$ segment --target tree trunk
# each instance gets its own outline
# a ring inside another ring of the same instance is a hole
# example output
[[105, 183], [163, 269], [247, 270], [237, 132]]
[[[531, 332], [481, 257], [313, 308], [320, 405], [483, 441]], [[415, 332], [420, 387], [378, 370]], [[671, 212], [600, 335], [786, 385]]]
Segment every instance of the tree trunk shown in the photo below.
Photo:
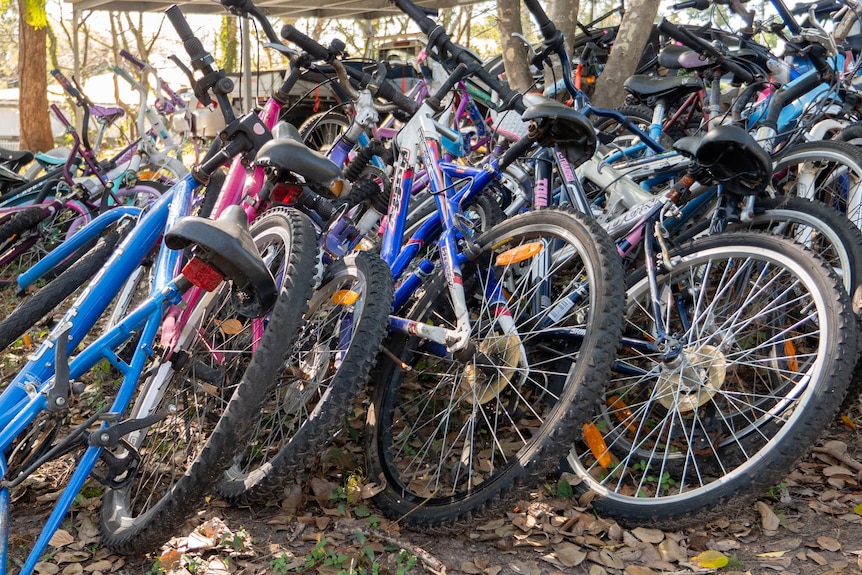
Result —
[[522, 92], [526, 91], [532, 83], [526, 48], [520, 38], [512, 37], [513, 33], [522, 34], [522, 28], [520, 14], [520, 0], [498, 0], [498, 20], [503, 51], [502, 53], [504, 66], [510, 88]]
[[[570, 57], [578, 56], [571, 53], [572, 40], [577, 36], [579, 30], [577, 26], [578, 20], [579, 4], [579, 0], [552, 0], [548, 5], [547, 11], [549, 18], [564, 35], [566, 42], [566, 50]], [[554, 58], [553, 71], [545, 69], [545, 86], [551, 86], [562, 78], [562, 69], [556, 58]], [[565, 95], [567, 100], [568, 94], [564, 88]]]
[[54, 147], [48, 110], [47, 87], [47, 52], [46, 48], [47, 28], [43, 26], [37, 29], [27, 23], [24, 10], [23, 2], [19, 2], [19, 60], [18, 64], [19, 92], [20, 148], [35, 151], [45, 151]]
[[595, 93], [591, 100], [599, 107], [617, 107], [625, 104], [625, 92], [622, 84], [636, 69], [652, 30], [652, 26], [658, 13], [659, 0], [632, 0], [627, 6], [607, 64], [597, 80]]

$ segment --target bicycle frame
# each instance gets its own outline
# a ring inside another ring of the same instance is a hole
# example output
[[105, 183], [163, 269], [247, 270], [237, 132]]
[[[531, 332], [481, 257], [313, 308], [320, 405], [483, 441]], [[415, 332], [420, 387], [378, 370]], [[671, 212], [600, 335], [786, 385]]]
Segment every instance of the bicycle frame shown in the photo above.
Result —
[[[66, 363], [70, 351], [76, 349], [110, 304], [122, 284], [152, 250], [164, 232], [190, 212], [193, 196], [201, 185], [190, 176], [186, 176], [152, 205], [148, 211], [88, 287], [31, 357], [27, 363], [0, 395], [0, 452], [5, 453], [16, 438], [42, 412], [62, 409], [67, 403], [69, 382], [81, 376], [104, 358], [124, 375], [109, 412], [98, 412], [59, 444], [69, 448], [72, 441], [83, 438], [87, 427], [102, 419], [101, 429], [106, 429], [112, 420], [122, 416], [128, 406], [139, 378], [153, 351], [153, 343], [160, 327], [165, 305], [181, 301], [182, 293], [173, 280], [178, 271], [182, 256], [182, 250], [170, 250], [162, 246], [157, 257], [155, 278], [150, 298]], [[104, 449], [91, 441], [56, 504], [20, 573], [31, 573]], [[0, 487], [0, 572], [6, 573], [10, 502], [10, 483], [8, 479]], [[113, 350], [131, 337], [133, 330], [139, 329], [141, 339], [128, 363], [119, 358]], [[0, 471], [5, 477], [9, 470], [6, 456], [0, 457]]]

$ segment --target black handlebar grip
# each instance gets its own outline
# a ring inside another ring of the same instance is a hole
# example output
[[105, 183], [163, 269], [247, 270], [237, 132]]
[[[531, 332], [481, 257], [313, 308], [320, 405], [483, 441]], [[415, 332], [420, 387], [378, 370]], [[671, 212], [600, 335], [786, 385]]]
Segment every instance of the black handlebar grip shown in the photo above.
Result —
[[310, 55], [317, 60], [328, 60], [330, 56], [329, 51], [320, 44], [295, 28], [291, 24], [286, 24], [281, 31], [281, 37], [286, 40], [295, 44]]
[[165, 12], [169, 20], [183, 43], [185, 50], [192, 60], [192, 64], [195, 69], [201, 70], [205, 65], [211, 63], [206, 61], [209, 55], [200, 41], [194, 35], [185, 17], [180, 9], [177, 5], [172, 5]]
[[409, 0], [393, 0], [396, 6], [418, 24], [422, 32], [428, 35], [437, 27], [437, 24], [429, 18], [425, 10]]
[[540, 28], [541, 33], [546, 40], [550, 40], [554, 38], [557, 32], [557, 28], [549, 18], [544, 10], [537, 0], [524, 0], [524, 3], [535, 18]]
[[124, 49], [121, 49], [119, 54], [139, 69], [143, 70], [146, 66], [145, 62], [144, 62]]
[[415, 113], [419, 106], [416, 101], [406, 96], [390, 82], [382, 82], [377, 91], [377, 96], [391, 102], [402, 110], [411, 115]]
[[710, 0], [688, 0], [683, 2], [675, 4], [671, 7], [675, 10], [679, 10], [689, 8], [694, 8], [698, 10], [706, 10], [710, 5]]

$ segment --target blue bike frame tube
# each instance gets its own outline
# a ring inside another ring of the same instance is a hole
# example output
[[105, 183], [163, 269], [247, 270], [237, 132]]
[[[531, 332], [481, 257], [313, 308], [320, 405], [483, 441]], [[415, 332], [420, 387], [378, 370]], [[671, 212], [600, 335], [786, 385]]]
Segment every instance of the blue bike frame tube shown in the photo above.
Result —
[[96, 237], [110, 225], [125, 217], [137, 217], [141, 212], [141, 208], [129, 206], [113, 208], [93, 219], [71, 237], [59, 245], [29, 269], [18, 276], [19, 291], [31, 285], [46, 273], [71, 255], [88, 241]]
[[[4, 425], [7, 408], [18, 403], [25, 393], [24, 389], [27, 384], [40, 384], [54, 374], [54, 347], [61, 332], [71, 325], [67, 345], [70, 350], [75, 349], [103, 313], [124, 282], [140, 264], [164, 232], [174, 194], [189, 195], [196, 189], [193, 178], [187, 176], [158, 199], [151, 207], [148, 213], [130, 233], [54, 329], [50, 337], [34, 353], [24, 367], [0, 395], [0, 426]], [[159, 289], [171, 280], [156, 276], [155, 281]], [[179, 254], [173, 254], [170, 258], [179, 258]]]
[[[98, 460], [103, 448], [90, 445], [80, 459], [67, 485], [54, 507], [52, 512], [19, 575], [30, 575], [47, 547], [48, 543], [61, 524]], [[97, 341], [110, 340], [109, 336], [123, 325], [135, 323], [134, 327], [146, 321], [141, 337], [141, 341], [153, 342], [161, 323], [164, 301], [160, 299], [150, 299], [114, 329]], [[136, 352], [111, 407], [111, 412], [123, 414], [131, 400], [138, 381], [152, 350], [139, 348]], [[91, 361], [85, 357], [76, 358], [74, 364], [91, 363], [90, 368], [102, 357], [98, 348], [94, 354], [100, 356]], [[172, 283], [165, 290], [165, 294], [172, 294], [174, 303], [178, 302], [181, 297]], [[94, 347], [101, 347], [94, 344], [81, 354], [82, 357]], [[105, 429], [109, 424], [105, 421], [100, 428]]]
[[[162, 230], [166, 232], [176, 224], [179, 219], [190, 214], [193, 206], [192, 197], [202, 185], [190, 174], [187, 175], [171, 188], [176, 199], [170, 203], [170, 209]], [[158, 293], [163, 287], [168, 285], [179, 273], [182, 262], [182, 250], [171, 250], [164, 248], [159, 250], [154, 267], [154, 280], [151, 295]], [[124, 277], [129, 277], [130, 272]]]

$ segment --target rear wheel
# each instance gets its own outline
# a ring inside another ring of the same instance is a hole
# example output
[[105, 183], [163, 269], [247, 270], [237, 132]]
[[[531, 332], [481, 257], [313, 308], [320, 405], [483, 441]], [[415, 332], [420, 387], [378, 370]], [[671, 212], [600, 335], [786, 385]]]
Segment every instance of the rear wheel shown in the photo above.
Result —
[[286, 350], [296, 336], [307, 303], [316, 257], [316, 236], [309, 221], [295, 211], [278, 208], [256, 220], [250, 229], [256, 245], [277, 281], [281, 294], [272, 312], [263, 319], [247, 319], [235, 311], [230, 290], [226, 285], [203, 296], [180, 335], [180, 342], [171, 359], [154, 365], [129, 413], [129, 418], [142, 418], [166, 409], [167, 415], [146, 429], [130, 433], [123, 438], [127, 443], [122, 457], [140, 456], [140, 463], [129, 470], [130, 476], [123, 487], [107, 490], [102, 500], [102, 542], [121, 553], [137, 553], [155, 549], [194, 513], [204, 496], [211, 491], [237, 451], [245, 444], [261, 402], [275, 377]]

